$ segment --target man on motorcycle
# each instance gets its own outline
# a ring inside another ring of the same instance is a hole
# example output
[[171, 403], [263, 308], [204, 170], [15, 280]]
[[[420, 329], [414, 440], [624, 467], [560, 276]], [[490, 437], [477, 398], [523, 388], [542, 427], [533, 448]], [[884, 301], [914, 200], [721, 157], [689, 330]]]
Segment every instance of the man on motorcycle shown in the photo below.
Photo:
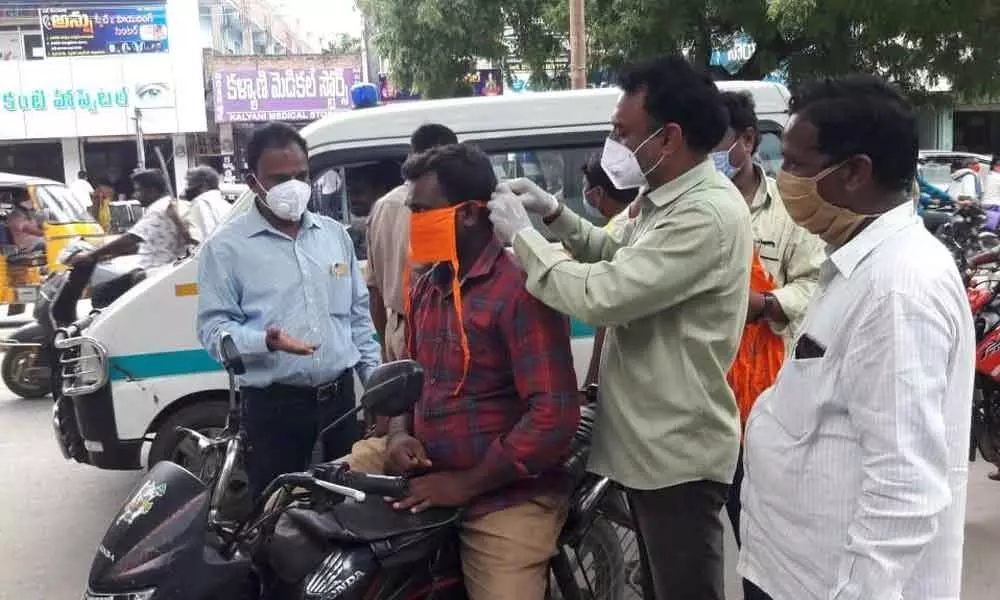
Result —
[[547, 566], [566, 516], [569, 482], [555, 470], [568, 451], [579, 420], [579, 402], [566, 319], [526, 293], [523, 273], [494, 237], [485, 204], [498, 182], [487, 155], [470, 146], [456, 144], [435, 148], [410, 158], [403, 167], [404, 177], [413, 184], [408, 204], [413, 212], [410, 232], [412, 260], [433, 266], [416, 279], [407, 305], [407, 352], [422, 365], [427, 375], [421, 399], [410, 416], [392, 419], [387, 437], [366, 439], [355, 445], [347, 462], [356, 470], [410, 474], [410, 496], [396, 505], [399, 510], [421, 511], [434, 506], [469, 507], [461, 531], [461, 556], [466, 587], [471, 600], [543, 600], [547, 585]]
[[201, 243], [224, 221], [232, 207], [229, 203], [224, 200], [219, 189], [219, 174], [210, 166], [202, 165], [189, 170], [186, 176], [186, 188], [184, 196], [191, 203], [191, 207], [186, 216], [185, 221], [191, 236], [196, 242]]

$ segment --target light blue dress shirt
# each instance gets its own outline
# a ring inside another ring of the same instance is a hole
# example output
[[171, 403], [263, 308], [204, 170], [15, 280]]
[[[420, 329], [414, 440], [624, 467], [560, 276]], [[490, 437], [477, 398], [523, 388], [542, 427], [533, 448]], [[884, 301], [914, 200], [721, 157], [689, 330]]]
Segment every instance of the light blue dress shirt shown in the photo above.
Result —
[[[197, 325], [201, 344], [219, 361], [219, 341], [224, 333], [230, 334], [244, 359], [247, 372], [238, 379], [241, 386], [265, 387], [273, 383], [314, 387], [335, 381], [347, 368], [355, 367], [363, 383], [380, 361], [380, 347], [376, 340], [369, 310], [368, 291], [347, 229], [336, 221], [313, 213], [306, 213], [297, 237], [292, 239], [271, 226], [253, 206], [249, 211], [224, 226], [200, 248], [198, 281], [199, 293]], [[265, 343], [266, 329], [277, 326], [293, 337], [320, 346], [312, 356], [297, 356], [281, 352], [269, 352]]]

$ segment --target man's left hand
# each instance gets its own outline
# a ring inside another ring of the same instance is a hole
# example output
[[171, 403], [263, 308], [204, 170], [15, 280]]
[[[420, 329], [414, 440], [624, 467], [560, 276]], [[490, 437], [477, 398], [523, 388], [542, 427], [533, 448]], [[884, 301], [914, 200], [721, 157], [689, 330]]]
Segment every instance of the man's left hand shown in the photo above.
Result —
[[418, 513], [434, 507], [461, 507], [467, 505], [475, 495], [469, 484], [466, 473], [459, 471], [446, 471], [413, 478], [409, 480], [409, 496], [393, 504], [394, 508], [401, 510], [409, 510], [414, 513]]
[[504, 184], [500, 184], [488, 204], [490, 219], [493, 223], [496, 235], [503, 243], [511, 243], [515, 235], [519, 232], [533, 227], [528, 214], [520, 198]]

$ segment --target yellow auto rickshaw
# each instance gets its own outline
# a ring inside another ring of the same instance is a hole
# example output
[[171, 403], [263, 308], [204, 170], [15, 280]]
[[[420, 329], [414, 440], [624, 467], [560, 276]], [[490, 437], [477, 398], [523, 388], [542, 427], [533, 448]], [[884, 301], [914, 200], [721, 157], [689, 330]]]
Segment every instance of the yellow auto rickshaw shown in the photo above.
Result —
[[0, 232], [0, 252], [3, 258], [0, 262], [0, 304], [8, 305], [32, 303], [36, 301], [39, 287], [48, 273], [66, 269], [58, 260], [59, 254], [65, 245], [75, 238], [83, 238], [96, 246], [103, 244], [107, 235], [81, 201], [75, 197], [67, 186], [56, 181], [0, 172], [0, 218], [4, 222]]

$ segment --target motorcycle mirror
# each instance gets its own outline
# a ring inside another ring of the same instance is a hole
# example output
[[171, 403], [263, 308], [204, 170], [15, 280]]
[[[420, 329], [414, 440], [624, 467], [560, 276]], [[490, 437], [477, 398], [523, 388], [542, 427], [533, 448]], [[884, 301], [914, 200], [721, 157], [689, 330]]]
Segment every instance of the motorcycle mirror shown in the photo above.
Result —
[[241, 355], [238, 350], [230, 334], [224, 334], [220, 341], [220, 355], [225, 369], [234, 375], [241, 375], [245, 373], [246, 369]]
[[364, 408], [379, 416], [394, 417], [408, 412], [421, 396], [424, 376], [423, 368], [414, 360], [401, 360], [382, 364], [372, 373], [360, 401]]

